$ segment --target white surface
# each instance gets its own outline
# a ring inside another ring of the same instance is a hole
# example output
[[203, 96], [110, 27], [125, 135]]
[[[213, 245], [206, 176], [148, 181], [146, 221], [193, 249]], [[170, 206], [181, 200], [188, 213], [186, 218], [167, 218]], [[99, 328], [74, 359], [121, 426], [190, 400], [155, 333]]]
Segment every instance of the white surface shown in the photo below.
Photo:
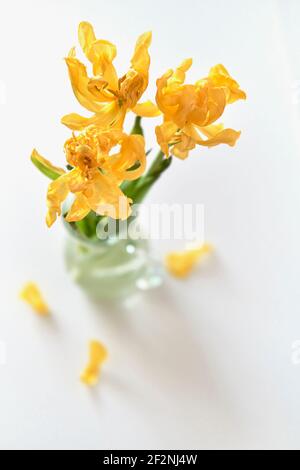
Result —
[[[1, 97], [0, 113], [1, 129], [1, 287], [0, 340], [6, 344], [6, 365], [0, 365], [0, 448], [112, 448], [300, 448], [300, 365], [294, 365], [291, 358], [293, 341], [300, 340], [299, 283], [300, 249], [300, 169], [298, 108], [294, 84], [300, 67], [290, 62], [299, 58], [300, 37], [291, 40], [290, 24], [299, 25], [299, 6], [297, 1], [222, 1], [148, 2], [140, 0], [30, 1], [0, 1]], [[158, 75], [191, 55], [195, 65], [189, 77], [193, 80], [204, 76], [211, 65], [222, 61], [248, 92], [248, 101], [233, 105], [224, 116], [225, 124], [244, 131], [235, 149], [223, 146], [211, 150], [199, 149], [185, 162], [177, 161], [148, 198], [148, 202], [201, 202], [205, 204], [206, 236], [217, 248], [217, 255], [188, 282], [168, 281], [163, 290], [124, 310], [93, 306], [66, 276], [62, 259], [63, 230], [58, 223], [50, 232], [44, 224], [46, 180], [29, 164], [28, 156], [35, 145], [48, 159], [62, 163], [62, 145], [69, 132], [58, 122], [62, 114], [80, 110], [72, 94], [62, 57], [77, 41], [77, 24], [84, 19], [92, 21], [99, 36], [110, 39], [118, 45], [120, 68], [125, 71], [137, 35], [146, 30], [153, 29], [151, 91]], [[93, 336], [108, 344], [111, 356], [99, 387], [91, 391], [79, 384], [78, 375], [86, 360], [87, 342]], [[40, 320], [17, 299], [18, 291], [28, 279], [38, 280], [55, 313], [50, 321]]]

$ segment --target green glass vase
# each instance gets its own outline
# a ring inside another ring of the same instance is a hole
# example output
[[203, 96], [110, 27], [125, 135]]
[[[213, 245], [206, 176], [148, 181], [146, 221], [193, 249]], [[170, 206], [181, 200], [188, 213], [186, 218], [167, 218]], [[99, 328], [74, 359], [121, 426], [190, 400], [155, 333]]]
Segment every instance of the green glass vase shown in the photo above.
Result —
[[149, 241], [145, 239], [135, 240], [118, 236], [110, 237], [104, 240], [91, 240], [84, 237], [72, 228], [68, 223], [64, 222], [67, 235], [65, 246], [65, 259], [67, 270], [74, 281], [92, 298], [98, 300], [120, 300], [125, 299], [135, 293], [152, 289], [161, 285], [163, 279], [161, 265], [152, 257]]

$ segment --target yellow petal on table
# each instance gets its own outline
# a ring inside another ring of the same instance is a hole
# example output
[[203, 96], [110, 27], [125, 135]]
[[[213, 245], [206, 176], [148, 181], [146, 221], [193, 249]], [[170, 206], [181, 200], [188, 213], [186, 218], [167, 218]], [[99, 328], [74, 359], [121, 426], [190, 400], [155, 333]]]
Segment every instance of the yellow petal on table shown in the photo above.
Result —
[[44, 299], [38, 287], [35, 283], [32, 282], [28, 282], [24, 287], [20, 293], [20, 298], [26, 302], [40, 315], [45, 316], [49, 314], [49, 308]]
[[213, 249], [211, 245], [207, 244], [204, 244], [199, 247], [178, 252], [173, 252], [168, 254], [165, 259], [165, 266], [169, 273], [175, 277], [180, 278], [184, 278], [188, 276], [192, 271], [200, 260], [205, 254], [209, 254]]
[[98, 341], [92, 340], [89, 345], [89, 360], [88, 364], [80, 376], [81, 381], [87, 385], [92, 386], [98, 382], [100, 373], [101, 367], [103, 363], [108, 357], [108, 353], [106, 347]]

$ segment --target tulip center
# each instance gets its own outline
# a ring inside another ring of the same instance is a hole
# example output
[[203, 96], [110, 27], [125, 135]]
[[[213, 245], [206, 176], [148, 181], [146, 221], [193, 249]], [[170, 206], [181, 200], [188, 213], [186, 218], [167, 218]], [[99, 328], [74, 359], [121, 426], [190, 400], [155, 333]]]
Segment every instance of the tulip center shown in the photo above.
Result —
[[87, 173], [93, 168], [96, 168], [98, 165], [97, 159], [94, 154], [93, 150], [87, 145], [81, 145], [76, 149], [77, 165], [77, 166]]
[[134, 107], [140, 98], [143, 92], [144, 80], [142, 75], [135, 72], [133, 72], [126, 75], [119, 80], [119, 90], [117, 93], [118, 98], [120, 103], [125, 103], [126, 107], [130, 108]]

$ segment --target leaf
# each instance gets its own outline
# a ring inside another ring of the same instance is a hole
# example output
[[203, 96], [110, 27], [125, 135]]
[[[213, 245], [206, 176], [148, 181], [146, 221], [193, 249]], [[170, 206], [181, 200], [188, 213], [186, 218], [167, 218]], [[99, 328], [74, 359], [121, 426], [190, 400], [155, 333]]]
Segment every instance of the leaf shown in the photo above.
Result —
[[34, 149], [31, 155], [31, 160], [34, 165], [39, 169], [39, 171], [52, 180], [56, 180], [66, 172], [62, 169], [58, 167], [53, 166], [50, 161], [47, 160], [43, 157]]

